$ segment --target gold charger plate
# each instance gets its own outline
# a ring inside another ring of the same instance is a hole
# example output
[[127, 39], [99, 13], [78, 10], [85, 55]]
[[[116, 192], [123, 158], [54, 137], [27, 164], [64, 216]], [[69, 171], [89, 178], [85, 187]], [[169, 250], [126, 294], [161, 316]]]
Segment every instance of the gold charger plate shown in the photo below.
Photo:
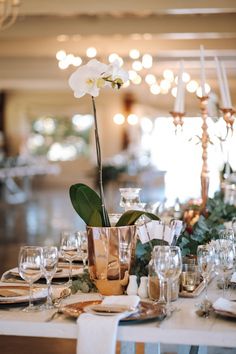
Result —
[[[61, 279], [68, 278], [69, 276], [69, 267], [59, 267], [56, 273], [54, 274], [53, 279]], [[82, 267], [78, 267], [78, 266], [73, 269], [72, 270], [72, 277], [78, 276], [78, 275], [82, 273]], [[22, 279], [20, 276], [18, 269], [19, 268], [16, 268], [9, 270], [9, 273], [13, 275], [14, 277], [18, 277]], [[41, 279], [45, 279], [44, 274], [43, 276], [42, 274]]]
[[[1, 286], [0, 287], [0, 305], [13, 304], [27, 303], [29, 300], [29, 287], [27, 286], [4, 285], [3, 285]], [[47, 295], [47, 289], [33, 288], [33, 295], [32, 300], [33, 302], [40, 301], [46, 299]]]
[[[149, 302], [141, 301], [136, 311], [120, 321], [121, 322], [131, 322], [129, 323], [142, 321], [161, 320], [165, 318], [166, 314], [164, 309], [162, 306]], [[92, 301], [80, 302], [67, 305], [63, 307], [60, 311], [62, 313], [67, 316], [77, 318], [81, 314], [85, 312], [85, 308], [89, 306], [101, 304], [101, 301], [97, 300], [98, 301]]]

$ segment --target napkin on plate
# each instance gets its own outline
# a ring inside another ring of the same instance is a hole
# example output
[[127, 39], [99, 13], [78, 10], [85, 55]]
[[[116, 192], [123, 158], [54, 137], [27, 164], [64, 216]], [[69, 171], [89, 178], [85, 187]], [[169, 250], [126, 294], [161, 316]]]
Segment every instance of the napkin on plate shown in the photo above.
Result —
[[[115, 354], [116, 346], [116, 339], [118, 324], [121, 319], [126, 317], [131, 312], [122, 312], [122, 313], [111, 315], [113, 316], [104, 316], [87, 313], [80, 315], [77, 321], [78, 326], [77, 345], [77, 354]], [[119, 296], [108, 296], [103, 300], [102, 305], [123, 305], [129, 307], [136, 308], [140, 300], [139, 296], [133, 295], [128, 296], [126, 295]]]
[[223, 298], [218, 298], [213, 304], [213, 308], [217, 311], [221, 311], [231, 313], [236, 315], [236, 302], [231, 301]]
[[233, 283], [236, 283], [236, 273], [235, 271], [232, 275], [231, 280], [229, 280]]

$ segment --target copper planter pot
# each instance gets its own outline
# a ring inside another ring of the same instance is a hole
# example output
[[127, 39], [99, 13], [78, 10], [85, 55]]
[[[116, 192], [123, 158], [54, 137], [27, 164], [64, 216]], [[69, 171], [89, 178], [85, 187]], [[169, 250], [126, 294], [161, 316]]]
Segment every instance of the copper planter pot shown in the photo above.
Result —
[[104, 295], [118, 295], [123, 294], [127, 284], [128, 284], [128, 274], [135, 256], [136, 241], [137, 235], [137, 229], [135, 225], [130, 226], [114, 227], [87, 227], [88, 241], [88, 259], [90, 276], [95, 282], [100, 293]]

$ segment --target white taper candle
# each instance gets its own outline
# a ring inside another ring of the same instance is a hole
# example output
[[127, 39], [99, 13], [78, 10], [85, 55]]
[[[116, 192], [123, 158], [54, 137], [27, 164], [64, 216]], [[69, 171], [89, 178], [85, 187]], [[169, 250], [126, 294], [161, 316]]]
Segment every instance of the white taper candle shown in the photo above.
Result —
[[220, 90], [221, 98], [221, 102], [222, 108], [228, 108], [227, 105], [227, 101], [226, 94], [225, 90], [224, 83], [222, 75], [220, 63], [217, 57], [215, 57], [215, 61], [216, 65], [217, 74]]
[[205, 87], [206, 80], [205, 71], [204, 53], [204, 49], [203, 45], [200, 45], [200, 56], [201, 72], [201, 83], [202, 93], [202, 97], [206, 96]]
[[226, 72], [225, 67], [223, 62], [221, 62], [222, 74], [223, 81], [225, 90], [226, 100], [227, 106], [226, 104], [225, 108], [232, 108], [232, 104], [230, 94], [228, 82]]
[[176, 98], [174, 106], [174, 112], [183, 113], [184, 113], [184, 87], [182, 78], [184, 70], [183, 61], [181, 61], [180, 64], [179, 72], [178, 77], [178, 82], [177, 89]]

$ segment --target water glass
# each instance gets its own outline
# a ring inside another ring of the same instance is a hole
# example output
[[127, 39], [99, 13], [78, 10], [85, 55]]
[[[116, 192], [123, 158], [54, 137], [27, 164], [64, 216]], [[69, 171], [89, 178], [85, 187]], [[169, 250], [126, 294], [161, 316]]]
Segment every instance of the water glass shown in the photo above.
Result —
[[63, 231], [61, 234], [60, 253], [62, 257], [63, 258], [69, 262], [69, 279], [67, 283], [69, 287], [72, 285], [72, 261], [78, 257], [79, 242], [77, 233], [76, 233], [72, 231]]
[[86, 262], [88, 258], [88, 239], [87, 232], [85, 231], [79, 231], [75, 234], [77, 234], [78, 240], [78, 254], [81, 258], [83, 262], [83, 268], [85, 271], [86, 266]]
[[222, 276], [222, 283], [223, 295], [221, 296], [225, 297], [226, 284], [226, 280], [227, 274], [231, 271], [233, 270], [235, 254], [234, 243], [229, 239], [222, 238], [224, 239], [219, 239], [215, 241], [215, 264], [216, 272], [220, 275]]
[[167, 295], [166, 312], [167, 316], [170, 316], [173, 310], [170, 305], [171, 297], [171, 282], [179, 278], [182, 270], [182, 260], [180, 248], [177, 246], [161, 246], [156, 249], [154, 255], [154, 262], [156, 271], [158, 275], [162, 280], [163, 282], [167, 281]]
[[19, 273], [22, 278], [29, 284], [29, 305], [23, 311], [29, 312], [38, 310], [38, 307], [34, 306], [32, 301], [33, 299], [33, 283], [40, 279], [42, 275], [42, 262], [43, 264], [42, 248], [35, 246], [24, 246], [20, 248], [18, 263]]
[[45, 305], [43, 305], [43, 308], [47, 309], [54, 308], [54, 307], [52, 299], [52, 290], [51, 285], [52, 279], [56, 272], [57, 271], [58, 261], [59, 256], [57, 247], [53, 246], [46, 246], [42, 248], [43, 258], [43, 267], [42, 265], [43, 274], [46, 280], [47, 284], [48, 291], [47, 296], [47, 300]]
[[200, 306], [204, 311], [206, 313], [208, 313], [211, 302], [208, 298], [208, 282], [211, 274], [214, 269], [215, 263], [215, 252], [214, 248], [209, 245], [204, 244], [206, 245], [199, 245], [197, 249], [197, 255], [198, 269], [203, 278], [204, 285], [205, 289], [205, 294], [204, 299]]
[[181, 276], [181, 288], [183, 291], [192, 292], [195, 290], [197, 283], [198, 276], [196, 264], [183, 264]]

